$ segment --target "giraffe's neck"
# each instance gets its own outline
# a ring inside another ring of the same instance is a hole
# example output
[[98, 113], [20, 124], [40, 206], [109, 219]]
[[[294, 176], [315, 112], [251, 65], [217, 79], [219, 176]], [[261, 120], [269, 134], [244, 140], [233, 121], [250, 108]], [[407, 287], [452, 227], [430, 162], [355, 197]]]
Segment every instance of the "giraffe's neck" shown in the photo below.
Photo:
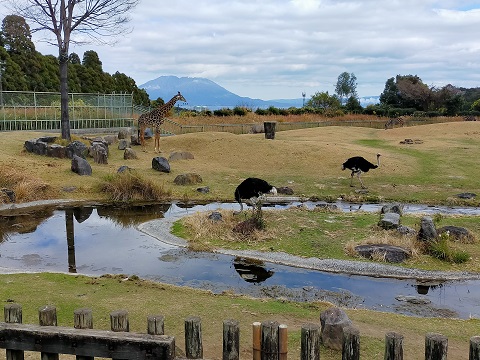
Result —
[[164, 115], [165, 117], [168, 113], [173, 107], [177, 101], [177, 96], [174, 96], [173, 98], [168, 101], [168, 102], [154, 110], [157, 114], [159, 114], [164, 117]]

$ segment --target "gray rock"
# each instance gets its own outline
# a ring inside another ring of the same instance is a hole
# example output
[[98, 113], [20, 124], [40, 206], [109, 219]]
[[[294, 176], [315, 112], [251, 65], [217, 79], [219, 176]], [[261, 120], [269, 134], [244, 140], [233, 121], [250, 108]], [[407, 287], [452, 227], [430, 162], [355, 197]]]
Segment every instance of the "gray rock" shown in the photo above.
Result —
[[64, 146], [57, 144], [49, 144], [47, 147], [47, 151], [46, 155], [50, 157], [63, 158], [67, 158], [66, 149]]
[[431, 217], [427, 216], [425, 216], [421, 218], [420, 228], [417, 235], [417, 240], [424, 241], [429, 241], [436, 240], [438, 235], [433, 221]]
[[453, 226], [445, 226], [438, 229], [437, 232], [438, 235], [448, 232], [449, 238], [450, 239], [454, 241], [457, 241], [465, 243], [475, 243], [475, 236], [467, 229], [463, 227]]
[[[14, 190], [5, 188], [1, 188], [0, 190], [8, 199], [11, 203], [15, 203], [16, 201], [16, 195]], [[2, 197], [3, 196], [0, 196], [0, 200]]]
[[109, 146], [104, 143], [100, 142], [94, 142], [89, 151], [94, 160], [95, 163], [102, 164], [108, 164], [108, 147]]
[[191, 185], [201, 183], [203, 181], [200, 175], [195, 173], [188, 173], [186, 174], [181, 174], [177, 176], [174, 180], [175, 185]]
[[47, 150], [48, 144], [45, 142], [38, 139], [34, 139], [30, 140], [26, 140], [24, 144], [24, 148], [29, 152], [39, 155], [45, 155], [47, 154]]
[[321, 340], [325, 347], [336, 350], [341, 350], [343, 341], [343, 329], [347, 326], [349, 326], [353, 324], [344, 311], [336, 307], [332, 307], [322, 312], [320, 316], [321, 328]]
[[125, 160], [132, 159], [138, 159], [138, 157], [136, 153], [132, 148], [128, 147], [124, 150], [124, 158]]
[[198, 193], [199, 192], [204, 194], [209, 193], [210, 190], [208, 186], [204, 186], [206, 187], [200, 187], [196, 189]]
[[128, 138], [131, 134], [132, 133], [130, 128], [121, 128], [118, 133], [117, 136], [119, 140], [122, 139], [128, 139]]
[[417, 296], [413, 296], [409, 295], [407, 296], [403, 295], [399, 295], [394, 298], [398, 301], [407, 302], [412, 304], [421, 305], [426, 305], [431, 303], [431, 299], [430, 301], [428, 298]]
[[42, 137], [41, 137], [37, 140], [44, 142], [48, 144], [54, 143], [56, 141], [57, 137], [58, 136], [44, 136]]
[[417, 235], [417, 231], [414, 229], [410, 227], [404, 225], [400, 225], [399, 227], [398, 225], [397, 232], [400, 234], [406, 236], [415, 236]]
[[456, 197], [463, 199], [472, 199], [476, 197], [477, 195], [475, 193], [465, 192], [466, 193], [461, 193], [456, 195]]
[[130, 144], [133, 145], [141, 145], [139, 139], [138, 134], [136, 133], [134, 134], [132, 134], [130, 138]]
[[176, 151], [178, 152], [172, 152], [169, 157], [168, 159], [171, 163], [171, 161], [182, 160], [194, 159], [194, 155], [189, 152], [181, 151], [183, 152]]
[[88, 147], [82, 142], [77, 140], [72, 142], [66, 146], [66, 154], [68, 158], [73, 159], [74, 154], [75, 155], [77, 156], [85, 159], [88, 153]]
[[293, 189], [287, 186], [283, 186], [285, 187], [278, 187], [277, 189], [277, 193], [280, 194], [289, 195], [293, 195], [294, 193]]
[[222, 221], [223, 219], [222, 214], [220, 212], [214, 211], [207, 217], [211, 220], [215, 222]]
[[403, 211], [403, 209], [401, 205], [399, 204], [387, 204], [381, 207], [381, 214], [390, 213], [395, 213], [401, 215], [402, 215]]
[[170, 173], [170, 165], [168, 161], [165, 157], [156, 157], [152, 159], [152, 167], [153, 169], [161, 172]]
[[71, 170], [79, 175], [91, 175], [92, 173], [92, 169], [89, 163], [84, 159], [74, 154], [71, 163]]
[[118, 137], [115, 135], [108, 135], [104, 136], [104, 142], [108, 144], [109, 145], [111, 145], [117, 142], [118, 141]]
[[384, 229], [388, 230], [389, 229], [393, 229], [397, 228], [400, 224], [400, 215], [397, 213], [392, 212], [388, 212], [383, 214], [379, 222], [378, 221], [378, 225]]
[[131, 169], [131, 168], [125, 165], [123, 165], [119, 167], [117, 171], [117, 173], [123, 173], [127, 171], [130, 171]]
[[120, 150], [124, 150], [129, 147], [130, 144], [129, 144], [128, 140], [124, 139], [120, 139], [118, 145], [118, 149]]
[[373, 259], [375, 255], [380, 256], [384, 258], [386, 262], [393, 263], [399, 263], [403, 262], [410, 257], [410, 253], [408, 250], [401, 247], [385, 244], [369, 244], [365, 245], [361, 245], [354, 247], [358, 254], [366, 258]]

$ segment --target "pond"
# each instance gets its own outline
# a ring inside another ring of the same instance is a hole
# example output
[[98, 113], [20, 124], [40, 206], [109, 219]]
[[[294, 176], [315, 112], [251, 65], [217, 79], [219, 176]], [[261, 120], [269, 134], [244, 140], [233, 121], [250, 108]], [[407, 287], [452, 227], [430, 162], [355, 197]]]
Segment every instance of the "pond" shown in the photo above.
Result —
[[[134, 275], [154, 281], [209, 290], [215, 293], [226, 291], [257, 297], [268, 297], [299, 301], [326, 300], [343, 307], [371, 309], [418, 316], [433, 316], [467, 318], [480, 316], [480, 281], [476, 280], [429, 283], [420, 283], [413, 279], [406, 280], [337, 274], [293, 267], [219, 254], [196, 252], [162, 242], [138, 230], [136, 226], [151, 219], [166, 218], [176, 219], [196, 211], [212, 211], [221, 208], [236, 208], [237, 204], [213, 204], [186, 206], [176, 204], [139, 205], [130, 207], [93, 206], [52, 209], [45, 211], [25, 211], [24, 216], [1, 216], [3, 225], [0, 230], [0, 272], [68, 272], [94, 276], [106, 274], [117, 274]], [[480, 214], [480, 209], [416, 206], [404, 208], [404, 212]], [[358, 205], [339, 203], [339, 207], [345, 211], [358, 211]], [[363, 211], [378, 211], [381, 205], [361, 205]], [[293, 203], [273, 206], [279, 208], [298, 205]], [[306, 203], [307, 207], [316, 203]]]

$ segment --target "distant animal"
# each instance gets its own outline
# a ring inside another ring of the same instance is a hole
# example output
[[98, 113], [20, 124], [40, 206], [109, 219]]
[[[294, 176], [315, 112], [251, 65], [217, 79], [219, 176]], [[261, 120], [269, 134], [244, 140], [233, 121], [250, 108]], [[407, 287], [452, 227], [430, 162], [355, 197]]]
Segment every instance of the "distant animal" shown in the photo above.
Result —
[[387, 121], [384, 126], [386, 131], [388, 128], [392, 128], [393, 129], [395, 125], [404, 126], [404, 120], [402, 117], [398, 117], [396, 118], [392, 118], [388, 121]]
[[342, 165], [342, 170], [349, 169], [352, 171], [351, 176], [351, 181], [350, 186], [353, 187], [353, 176], [356, 174], [361, 184], [362, 188], [366, 188], [360, 177], [361, 173], [367, 172], [371, 169], [379, 168], [380, 164], [380, 158], [381, 154], [377, 154], [377, 164], [373, 164], [364, 158], [360, 156], [351, 157], [345, 161]]
[[255, 178], [251, 177], [246, 179], [239, 184], [236, 189], [234, 194], [235, 200], [239, 203], [241, 207], [241, 211], [243, 211], [242, 199], [251, 199], [255, 200], [264, 194], [268, 193], [277, 194], [276, 188], [263, 179]]

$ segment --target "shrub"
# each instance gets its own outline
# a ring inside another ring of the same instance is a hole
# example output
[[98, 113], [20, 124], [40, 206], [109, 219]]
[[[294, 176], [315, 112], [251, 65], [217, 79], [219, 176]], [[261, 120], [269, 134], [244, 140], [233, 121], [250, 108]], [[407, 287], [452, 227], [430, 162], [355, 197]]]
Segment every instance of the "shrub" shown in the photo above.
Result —
[[428, 253], [432, 256], [440, 260], [454, 263], [458, 264], [463, 263], [469, 260], [470, 256], [467, 252], [463, 251], [457, 251], [451, 248], [449, 244], [449, 232], [444, 233], [440, 234], [437, 241], [432, 241], [428, 243]]
[[248, 112], [246, 108], [237, 106], [233, 109], [233, 114], [239, 116], [246, 116]]

